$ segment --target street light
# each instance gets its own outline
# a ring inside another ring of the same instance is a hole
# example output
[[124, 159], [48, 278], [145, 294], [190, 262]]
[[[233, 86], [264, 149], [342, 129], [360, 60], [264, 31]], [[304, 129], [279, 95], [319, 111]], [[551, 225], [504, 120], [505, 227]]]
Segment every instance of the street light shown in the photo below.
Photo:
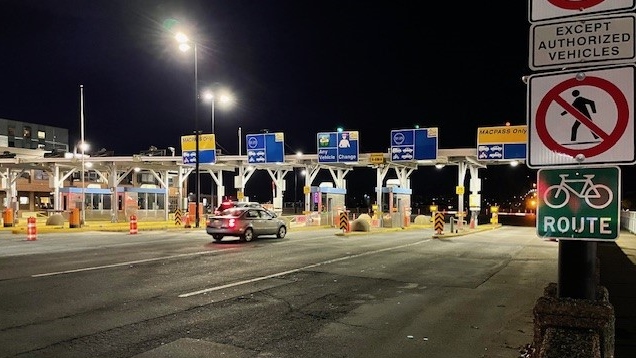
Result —
[[[210, 103], [210, 130], [214, 137], [215, 145], [216, 149], [215, 119], [215, 102], [218, 101], [222, 108], [226, 107], [230, 107], [234, 102], [234, 97], [228, 92], [222, 89], [217, 97], [214, 91], [208, 90], [203, 93], [204, 100]], [[213, 200], [214, 188], [214, 182], [212, 179], [211, 186], [211, 204]], [[216, 206], [217, 202], [213, 205]]]
[[215, 102], [218, 102], [221, 108], [227, 108], [231, 107], [234, 103], [234, 99], [233, 95], [226, 90], [220, 90], [218, 95], [212, 90], [206, 90], [203, 95], [204, 100], [210, 103], [211, 107], [211, 111], [210, 128], [212, 134], [215, 134]]
[[86, 203], [85, 194], [85, 154], [88, 149], [88, 145], [85, 141], [85, 129], [84, 104], [83, 85], [80, 85], [80, 128], [81, 140], [80, 144], [81, 154], [82, 155], [81, 160], [82, 171], [81, 176], [82, 187], [81, 192], [82, 201], [81, 214], [81, 218], [82, 218], [80, 226], [85, 224], [85, 208], [85, 201]]
[[200, 189], [200, 173], [199, 158], [200, 154], [199, 141], [199, 137], [200, 133], [198, 129], [198, 107], [199, 103], [198, 82], [197, 44], [196, 42], [190, 40], [186, 34], [180, 32], [175, 35], [176, 40], [179, 42], [179, 50], [185, 52], [189, 50], [191, 44], [193, 48], [194, 64], [194, 80], [195, 102], [194, 130], [195, 134], [195, 204], [195, 227], [198, 228], [200, 219], [199, 211]]

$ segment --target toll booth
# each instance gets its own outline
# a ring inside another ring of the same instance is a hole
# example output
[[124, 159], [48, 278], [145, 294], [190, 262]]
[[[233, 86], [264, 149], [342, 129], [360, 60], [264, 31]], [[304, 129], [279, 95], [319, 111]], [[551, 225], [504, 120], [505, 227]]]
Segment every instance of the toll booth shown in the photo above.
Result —
[[85, 220], [108, 221], [128, 221], [131, 215], [135, 215], [138, 220], [157, 221], [167, 220], [166, 200], [168, 193], [166, 188], [150, 188], [116, 187], [116, 203], [112, 202], [113, 193], [110, 188], [104, 188], [88, 187], [83, 189], [75, 187], [64, 187], [60, 189], [61, 199], [61, 212], [66, 218], [71, 210], [77, 208], [85, 211]]
[[[63, 187], [59, 189], [61, 197], [61, 207], [59, 212], [68, 220], [70, 213], [73, 209], [78, 209], [80, 214], [83, 210], [86, 220], [108, 220], [111, 218], [113, 205], [112, 200], [112, 193], [110, 189], [98, 187], [88, 187], [83, 189], [76, 187]], [[50, 210], [49, 213], [57, 213], [57, 210]]]
[[331, 183], [321, 183], [321, 186], [314, 186], [310, 187], [310, 211], [313, 213], [318, 213], [319, 215], [310, 215], [312, 225], [324, 225], [335, 226], [337, 222], [337, 218], [342, 211], [346, 210], [345, 201], [346, 189], [340, 188], [334, 188]]
[[406, 227], [410, 225], [411, 207], [411, 201], [412, 189], [408, 188], [402, 188], [396, 185], [392, 185], [382, 188], [382, 203], [384, 203], [382, 211], [382, 227]]

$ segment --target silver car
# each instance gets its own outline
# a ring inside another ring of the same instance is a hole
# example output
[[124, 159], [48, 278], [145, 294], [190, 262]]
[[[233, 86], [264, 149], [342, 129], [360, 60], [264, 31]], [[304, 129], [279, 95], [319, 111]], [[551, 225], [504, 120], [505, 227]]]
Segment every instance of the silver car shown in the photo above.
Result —
[[213, 237], [216, 242], [220, 241], [226, 236], [239, 237], [241, 241], [249, 242], [258, 237], [264, 235], [274, 235], [278, 238], [284, 238], [287, 232], [286, 222], [273, 212], [261, 207], [233, 207], [222, 211], [217, 215], [210, 217], [206, 226], [206, 232]]

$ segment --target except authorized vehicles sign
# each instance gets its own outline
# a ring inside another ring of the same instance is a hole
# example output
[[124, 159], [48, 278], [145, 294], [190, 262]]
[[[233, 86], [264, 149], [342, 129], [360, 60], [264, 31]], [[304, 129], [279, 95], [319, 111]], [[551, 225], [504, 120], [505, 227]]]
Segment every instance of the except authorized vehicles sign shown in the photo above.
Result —
[[529, 21], [531, 22], [577, 16], [585, 16], [616, 12], [624, 12], [629, 10], [633, 10], [636, 6], [636, 0], [529, 0]]
[[623, 62], [634, 62], [636, 58], [634, 36], [635, 32], [636, 16], [632, 14], [620, 15], [581, 19], [576, 21], [571, 21], [536, 24], [530, 27], [530, 55], [529, 67], [535, 70], [589, 65], [616, 64]]
[[634, 135], [634, 99], [635, 67], [631, 65], [568, 71], [530, 76], [528, 83], [528, 154], [527, 165], [532, 168], [551, 166], [607, 164], [633, 164], [635, 160]]
[[538, 170], [537, 189], [538, 202], [537, 213], [537, 235], [542, 238], [550, 238], [603, 241], [617, 239], [620, 232], [620, 169], [615, 167], [593, 168], [545, 169]]

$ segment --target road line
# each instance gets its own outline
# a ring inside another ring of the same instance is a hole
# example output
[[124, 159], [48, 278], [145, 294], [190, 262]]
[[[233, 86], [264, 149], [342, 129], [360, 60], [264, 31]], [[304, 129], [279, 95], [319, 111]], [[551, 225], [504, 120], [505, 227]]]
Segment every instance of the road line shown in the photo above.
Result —
[[89, 267], [78, 269], [55, 272], [38, 274], [31, 275], [32, 278], [60, 275], [81, 272], [98, 270], [125, 266], [156, 261], [185, 257], [201, 255], [207, 255], [227, 250], [216, 250], [214, 251], [207, 251], [176, 255], [153, 258], [147, 259], [124, 262], [101, 266]]
[[223, 289], [261, 281], [286, 275], [328, 264], [360, 257], [403, 248], [418, 245], [432, 240], [430, 239], [426, 239], [421, 241], [413, 243], [387, 248], [346, 256], [328, 260], [302, 267], [264, 276], [256, 277], [252, 279], [235, 282], [219, 286], [212, 287], [205, 289], [181, 294], [177, 296], [180, 298], [185, 298], [210, 292], [217, 291]]

